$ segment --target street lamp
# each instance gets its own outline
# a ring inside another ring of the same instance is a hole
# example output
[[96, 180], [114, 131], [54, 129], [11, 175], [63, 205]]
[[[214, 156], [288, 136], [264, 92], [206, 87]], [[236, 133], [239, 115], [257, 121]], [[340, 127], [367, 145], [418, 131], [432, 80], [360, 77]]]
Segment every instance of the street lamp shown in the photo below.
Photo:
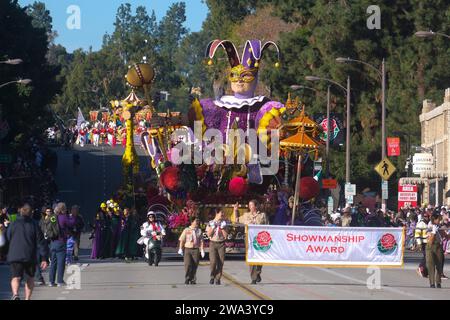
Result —
[[319, 90], [314, 89], [314, 88], [302, 85], [292, 85], [289, 87], [293, 90], [305, 89], [317, 92]]
[[24, 61], [21, 59], [9, 59], [5, 61], [0, 61], [0, 64], [17, 65], [22, 63]]
[[450, 36], [446, 34], [438, 32], [434, 32], [430, 30], [431, 31], [417, 31], [414, 35], [417, 37], [423, 38], [427, 38], [436, 36], [436, 35], [445, 37], [450, 39]]
[[[351, 117], [350, 112], [350, 96], [351, 92], [350, 83], [350, 77], [347, 77], [347, 88], [336, 82], [332, 80], [327, 78], [323, 78], [315, 76], [306, 76], [305, 79], [309, 81], [326, 81], [331, 83], [339, 87], [346, 92], [347, 104], [346, 110], [347, 114], [346, 127], [346, 170], [345, 177], [346, 175], [346, 183], [350, 183], [350, 121]], [[329, 143], [328, 138], [329, 140], [329, 124], [327, 124], [327, 143]], [[329, 100], [329, 91], [330, 87], [328, 87], [328, 102]], [[327, 112], [327, 113], [329, 117], [328, 110]]]
[[19, 80], [11, 81], [4, 84], [0, 85], [0, 88], [7, 86], [7, 85], [16, 83], [20, 84], [27, 85], [33, 81], [30, 79], [21, 79]]
[[[362, 64], [376, 71], [381, 80], [382, 90], [382, 128], [381, 141], [382, 139], [381, 148], [382, 148], [381, 157], [382, 161], [386, 156], [386, 131], [385, 127], [386, 109], [385, 101], [386, 99], [386, 76], [385, 61], [383, 57], [381, 68], [381, 72], [378, 68], [371, 64], [360, 60], [348, 58], [339, 57], [335, 60], [340, 63], [349, 63], [353, 62]], [[382, 199], [382, 204], [386, 204], [385, 199]], [[384, 179], [381, 180], [384, 182]]]

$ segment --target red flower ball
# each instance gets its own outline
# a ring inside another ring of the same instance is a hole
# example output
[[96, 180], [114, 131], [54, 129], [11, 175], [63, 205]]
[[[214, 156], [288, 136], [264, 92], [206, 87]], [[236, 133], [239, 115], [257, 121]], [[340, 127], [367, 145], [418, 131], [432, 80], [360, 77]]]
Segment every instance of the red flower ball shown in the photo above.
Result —
[[307, 200], [309, 200], [318, 196], [320, 192], [320, 186], [318, 182], [312, 177], [304, 177], [300, 179], [300, 188], [299, 197], [306, 201]]
[[266, 231], [261, 231], [263, 232], [259, 232], [256, 239], [257, 243], [262, 247], [265, 247], [269, 245], [272, 239], [271, 238], [271, 234]]
[[229, 191], [231, 195], [240, 197], [241, 196], [245, 195], [248, 189], [248, 185], [245, 179], [241, 177], [235, 177], [230, 180], [229, 185]]
[[161, 174], [160, 179], [162, 186], [171, 191], [176, 191], [179, 185], [179, 170], [177, 167], [171, 166], [172, 167], [167, 167]]

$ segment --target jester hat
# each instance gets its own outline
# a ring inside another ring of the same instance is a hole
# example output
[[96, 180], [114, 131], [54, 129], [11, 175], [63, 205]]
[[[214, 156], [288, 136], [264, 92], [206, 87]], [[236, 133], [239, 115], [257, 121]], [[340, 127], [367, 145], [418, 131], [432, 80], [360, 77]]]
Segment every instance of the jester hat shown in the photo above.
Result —
[[[206, 56], [209, 58], [208, 65], [212, 65], [212, 61], [219, 47], [225, 49], [230, 65], [232, 69], [239, 67], [247, 71], [251, 71], [256, 76], [258, 72], [260, 64], [264, 51], [271, 46], [274, 46], [277, 52], [278, 61], [280, 60], [280, 51], [278, 46], [273, 41], [268, 41], [263, 44], [260, 40], [247, 40], [241, 57], [239, 55], [236, 47], [230, 40], [219, 40], [217, 39], [210, 42], [207, 47]], [[277, 62], [274, 67], [279, 67], [279, 62]]]

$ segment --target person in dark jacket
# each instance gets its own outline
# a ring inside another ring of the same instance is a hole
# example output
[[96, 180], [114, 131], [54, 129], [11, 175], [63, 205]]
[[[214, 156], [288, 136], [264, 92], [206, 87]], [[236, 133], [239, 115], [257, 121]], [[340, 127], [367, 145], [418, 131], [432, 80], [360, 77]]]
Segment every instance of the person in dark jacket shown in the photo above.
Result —
[[38, 224], [31, 217], [32, 210], [30, 204], [24, 204], [20, 209], [20, 215], [17, 219], [7, 230], [7, 240], [9, 244], [9, 250], [7, 260], [10, 264], [11, 270], [11, 284], [13, 300], [20, 300], [19, 295], [19, 290], [21, 279], [26, 275], [25, 299], [30, 300], [34, 286], [34, 279], [37, 263], [38, 249], [41, 259], [41, 267], [43, 270], [47, 268], [48, 250], [43, 234]]

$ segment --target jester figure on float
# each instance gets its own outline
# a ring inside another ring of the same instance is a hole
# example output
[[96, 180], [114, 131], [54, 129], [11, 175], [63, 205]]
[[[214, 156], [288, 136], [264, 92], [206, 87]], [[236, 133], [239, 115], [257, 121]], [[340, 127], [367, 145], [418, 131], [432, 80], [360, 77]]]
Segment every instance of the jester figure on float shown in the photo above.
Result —
[[[245, 134], [245, 142], [249, 143], [249, 129], [257, 130], [259, 140], [269, 143], [269, 133], [271, 129], [277, 129], [281, 123], [280, 116], [287, 110], [282, 103], [273, 101], [262, 95], [255, 95], [258, 82], [258, 75], [264, 51], [271, 46], [275, 47], [279, 60], [280, 52], [278, 47], [272, 40], [263, 44], [260, 40], [247, 40], [241, 57], [239, 57], [237, 47], [229, 40], [213, 40], [207, 47], [206, 55], [209, 59], [208, 65], [212, 66], [214, 57], [219, 48], [225, 49], [231, 69], [228, 77], [233, 95], [223, 95], [215, 99], [211, 98], [193, 101], [190, 113], [190, 120], [201, 121], [203, 132], [210, 128], [217, 129], [221, 132], [226, 155], [231, 149], [227, 147], [235, 143], [229, 140], [234, 138], [229, 135], [232, 129], [241, 129]], [[241, 166], [234, 170], [233, 176], [247, 177], [246, 167], [252, 171], [251, 166]], [[249, 145], [245, 143], [245, 156], [246, 162], [257, 154], [258, 150], [252, 150]], [[256, 180], [251, 182], [262, 183], [260, 175]], [[274, 66], [279, 68], [279, 61]]]

